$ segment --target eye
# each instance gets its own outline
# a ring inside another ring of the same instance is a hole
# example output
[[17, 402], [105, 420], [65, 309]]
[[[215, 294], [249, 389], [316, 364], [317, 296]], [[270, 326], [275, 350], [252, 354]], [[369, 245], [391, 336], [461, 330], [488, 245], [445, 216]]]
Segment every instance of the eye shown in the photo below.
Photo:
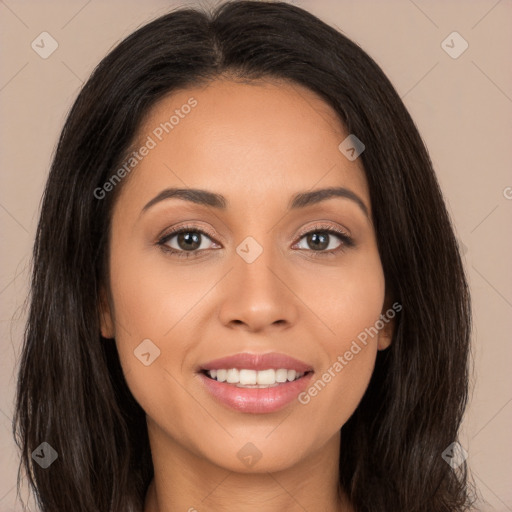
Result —
[[[213, 234], [206, 231], [195, 226], [185, 226], [175, 229], [167, 233], [160, 238], [157, 243], [164, 251], [176, 256], [185, 258], [198, 257], [202, 251], [214, 248], [219, 248], [220, 246], [213, 242]], [[316, 225], [308, 231], [302, 234], [296, 246], [301, 250], [305, 250], [311, 252], [314, 257], [325, 256], [332, 256], [346, 249], [355, 245], [354, 241], [346, 232], [331, 225]], [[332, 239], [338, 239], [338, 244]]]
[[[300, 242], [296, 245], [302, 250], [311, 250], [314, 257], [333, 255], [355, 245], [354, 241], [348, 234], [341, 230], [330, 225], [316, 225], [307, 232], [301, 235]], [[334, 239], [338, 239], [338, 244]]]
[[211, 240], [212, 235], [194, 226], [184, 226], [165, 234], [157, 243], [163, 250], [179, 257], [183, 257], [187, 258], [192, 257], [197, 257], [197, 252], [211, 248], [208, 245], [207, 240]]

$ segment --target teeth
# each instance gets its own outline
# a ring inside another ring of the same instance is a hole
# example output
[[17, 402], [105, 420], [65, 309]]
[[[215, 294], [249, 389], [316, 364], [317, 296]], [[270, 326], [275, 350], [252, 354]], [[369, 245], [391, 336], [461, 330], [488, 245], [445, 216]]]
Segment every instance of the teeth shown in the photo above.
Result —
[[228, 369], [227, 371], [227, 375], [226, 382], [229, 383], [238, 383], [239, 381], [239, 372], [238, 370], [233, 368], [234, 369]]
[[256, 375], [256, 379], [258, 384], [261, 385], [271, 385], [276, 383], [276, 371], [273, 369], [269, 369], [267, 370], [259, 371], [257, 372], [253, 370], [253, 371]]
[[248, 385], [263, 384], [263, 382], [257, 382], [258, 380], [256, 371], [245, 369], [241, 369], [239, 372], [239, 383], [243, 385]]
[[279, 369], [275, 371], [275, 378], [276, 382], [282, 383], [287, 381], [287, 376], [288, 370], [284, 369]]
[[226, 382], [230, 384], [234, 384], [240, 387], [249, 387], [258, 388], [273, 387], [281, 383], [290, 382], [301, 378], [305, 372], [298, 372], [292, 369], [270, 369], [258, 371], [249, 369], [240, 369], [233, 368], [229, 369], [218, 369], [206, 371], [211, 378], [220, 382]]

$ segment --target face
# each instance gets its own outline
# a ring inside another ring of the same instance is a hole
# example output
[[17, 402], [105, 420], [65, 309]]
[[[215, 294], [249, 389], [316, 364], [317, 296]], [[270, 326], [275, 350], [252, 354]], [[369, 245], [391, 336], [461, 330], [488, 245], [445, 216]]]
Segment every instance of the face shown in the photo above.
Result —
[[[339, 436], [339, 430], [355, 410], [366, 389], [374, 367], [377, 350], [389, 346], [393, 321], [378, 322], [389, 308], [374, 229], [368, 186], [360, 159], [350, 160], [337, 147], [348, 136], [333, 110], [316, 95], [304, 87], [274, 81], [245, 84], [219, 80], [202, 87], [181, 90], [159, 102], [146, 117], [140, 129], [133, 159], [126, 163], [122, 186], [113, 211], [110, 242], [110, 302], [102, 306], [102, 335], [114, 338], [129, 388], [146, 413], [151, 444], [172, 447], [232, 471], [277, 471], [291, 466], [320, 451]], [[339, 189], [339, 194], [299, 196], [328, 188]], [[215, 382], [203, 369], [217, 369], [218, 378], [236, 382]], [[246, 455], [262, 457], [252, 469]], [[284, 379], [270, 387], [244, 388], [235, 385], [266, 385]], [[214, 360], [242, 354], [247, 357], [219, 362]], [[171, 192], [173, 188], [188, 191], [188, 196]], [[190, 193], [197, 188], [209, 194]]]

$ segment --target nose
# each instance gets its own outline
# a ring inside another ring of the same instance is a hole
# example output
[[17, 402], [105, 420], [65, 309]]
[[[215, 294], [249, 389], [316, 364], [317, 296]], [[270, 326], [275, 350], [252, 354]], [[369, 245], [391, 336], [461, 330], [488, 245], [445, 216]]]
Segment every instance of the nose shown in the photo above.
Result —
[[234, 267], [225, 280], [221, 291], [222, 297], [222, 302], [219, 315], [222, 324], [228, 327], [256, 332], [281, 330], [290, 328], [296, 321], [298, 317], [300, 301], [294, 293], [291, 272], [285, 270], [286, 266], [279, 262], [272, 251], [264, 250], [256, 260], [249, 263], [237, 254], [233, 257]]

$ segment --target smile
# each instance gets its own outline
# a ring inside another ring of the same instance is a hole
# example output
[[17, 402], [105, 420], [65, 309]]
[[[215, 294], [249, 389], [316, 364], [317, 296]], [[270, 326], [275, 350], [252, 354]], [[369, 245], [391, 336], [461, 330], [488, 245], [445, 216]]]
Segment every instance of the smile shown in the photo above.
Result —
[[259, 354], [241, 353], [208, 362], [199, 366], [197, 370], [206, 393], [218, 403], [240, 412], [258, 414], [275, 412], [290, 404], [307, 388], [314, 373], [312, 366], [284, 354], [274, 353]]
[[283, 383], [295, 381], [303, 376], [305, 372], [298, 372], [293, 369], [268, 369], [259, 371], [248, 369], [239, 369], [234, 368], [230, 369], [216, 369], [206, 371], [206, 375], [219, 382], [225, 382], [239, 387], [252, 388], [261, 388], [274, 387]]

